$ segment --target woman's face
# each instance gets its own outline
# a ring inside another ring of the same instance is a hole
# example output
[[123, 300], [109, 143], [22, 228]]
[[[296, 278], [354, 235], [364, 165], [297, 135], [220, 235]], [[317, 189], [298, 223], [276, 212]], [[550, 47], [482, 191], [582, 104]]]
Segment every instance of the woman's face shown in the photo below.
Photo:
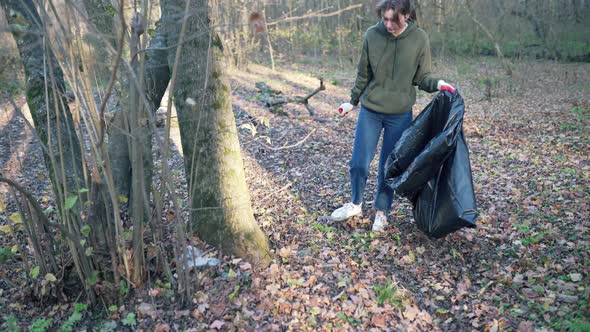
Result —
[[387, 9], [383, 14], [383, 18], [384, 24], [388, 32], [392, 34], [397, 35], [406, 25], [406, 21], [409, 17], [409, 14], [403, 15], [400, 11], [396, 12], [392, 9]]

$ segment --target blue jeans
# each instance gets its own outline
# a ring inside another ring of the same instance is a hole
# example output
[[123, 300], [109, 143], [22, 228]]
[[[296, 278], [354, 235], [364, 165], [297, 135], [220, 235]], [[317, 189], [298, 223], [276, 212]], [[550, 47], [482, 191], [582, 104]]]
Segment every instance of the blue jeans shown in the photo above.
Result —
[[390, 211], [393, 199], [393, 191], [386, 185], [384, 177], [386, 160], [403, 132], [411, 124], [412, 118], [411, 108], [407, 113], [401, 114], [384, 114], [375, 112], [361, 106], [356, 129], [352, 157], [350, 161], [350, 172], [352, 192], [352, 203], [359, 204], [363, 202], [363, 196], [369, 171], [370, 164], [374, 157], [379, 139], [383, 130], [383, 142], [380, 154], [378, 174], [378, 186], [374, 204], [375, 209], [379, 211]]

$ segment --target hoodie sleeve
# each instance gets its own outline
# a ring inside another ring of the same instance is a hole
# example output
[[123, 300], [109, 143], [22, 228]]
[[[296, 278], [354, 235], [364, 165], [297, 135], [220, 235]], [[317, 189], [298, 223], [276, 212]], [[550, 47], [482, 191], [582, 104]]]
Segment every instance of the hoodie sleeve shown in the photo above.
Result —
[[354, 86], [351, 91], [351, 98], [350, 103], [355, 106], [357, 106], [359, 102], [361, 96], [366, 87], [372, 78], [372, 72], [369, 61], [368, 52], [368, 41], [366, 33], [365, 35], [361, 55], [357, 67], [356, 78]]
[[416, 85], [421, 90], [431, 93], [437, 91], [437, 85], [439, 78], [435, 78], [431, 72], [431, 54], [429, 41], [427, 36], [425, 36], [425, 41], [424, 46], [419, 56], [418, 65], [416, 72], [413, 79], [413, 85]]

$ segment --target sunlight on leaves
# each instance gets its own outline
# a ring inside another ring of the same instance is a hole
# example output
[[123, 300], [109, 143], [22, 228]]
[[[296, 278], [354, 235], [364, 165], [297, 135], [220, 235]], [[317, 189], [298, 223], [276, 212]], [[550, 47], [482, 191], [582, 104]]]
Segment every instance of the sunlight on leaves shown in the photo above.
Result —
[[30, 272], [30, 276], [34, 279], [36, 279], [38, 276], [40, 271], [40, 267], [39, 266], [35, 266]]
[[14, 213], [10, 215], [9, 220], [13, 222], [14, 224], [18, 224], [22, 223], [22, 219], [20, 214], [18, 213]]
[[126, 204], [128, 202], [128, 198], [124, 195], [119, 195], [118, 197], [119, 203]]
[[57, 280], [54, 274], [50, 273], [47, 273], [44, 278], [46, 278], [44, 279], [50, 282], [54, 282], [57, 281]]

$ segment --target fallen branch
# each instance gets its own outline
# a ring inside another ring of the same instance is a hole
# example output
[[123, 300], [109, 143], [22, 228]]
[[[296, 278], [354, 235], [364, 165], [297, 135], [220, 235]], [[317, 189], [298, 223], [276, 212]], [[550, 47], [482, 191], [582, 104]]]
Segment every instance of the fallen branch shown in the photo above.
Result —
[[310, 132], [309, 132], [307, 136], [300, 141], [291, 145], [286, 145], [279, 147], [274, 147], [261, 143], [261, 145], [268, 149], [275, 151], [287, 149], [290, 149], [298, 146], [304, 143], [315, 131], [315, 129], [314, 129]]
[[320, 92], [326, 89], [322, 78], [320, 78], [320, 86], [306, 96], [297, 96], [291, 97], [279, 96], [275, 96], [281, 94], [281, 91], [274, 90], [269, 87], [263, 82], [257, 82], [256, 85], [259, 90], [263, 93], [264, 97], [263, 98], [267, 107], [274, 107], [282, 105], [288, 103], [300, 103], [304, 105], [312, 117], [315, 116], [315, 112], [313, 108], [309, 103], [309, 99], [311, 98]]

